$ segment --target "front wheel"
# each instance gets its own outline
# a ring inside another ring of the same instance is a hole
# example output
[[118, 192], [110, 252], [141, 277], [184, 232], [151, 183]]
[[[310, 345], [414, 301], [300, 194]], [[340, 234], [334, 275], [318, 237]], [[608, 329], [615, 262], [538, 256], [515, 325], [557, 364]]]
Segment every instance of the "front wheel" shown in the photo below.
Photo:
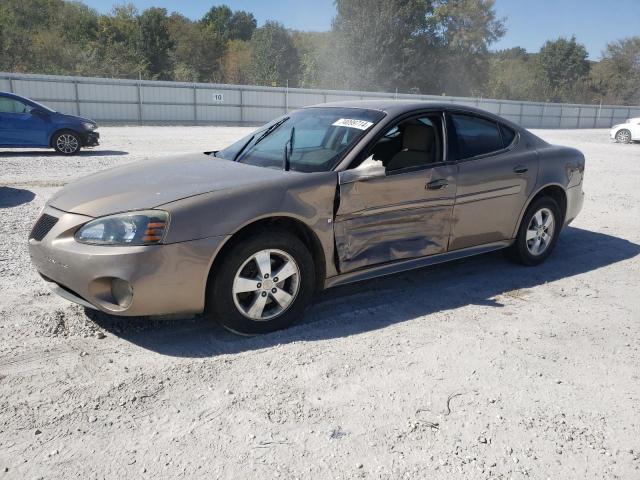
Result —
[[562, 225], [562, 217], [558, 205], [552, 198], [542, 197], [531, 204], [525, 213], [518, 231], [515, 243], [510, 248], [508, 252], [511, 258], [520, 263], [529, 266], [539, 265], [552, 253], [558, 238]]
[[281, 232], [273, 232], [246, 239], [233, 246], [224, 256], [213, 272], [207, 296], [207, 309], [221, 325], [232, 332], [247, 335], [261, 334], [285, 328], [300, 318], [311, 300], [315, 285], [315, 270], [312, 257], [305, 245], [297, 237]]
[[64, 131], [55, 135], [52, 143], [55, 150], [59, 153], [65, 155], [73, 155], [79, 152], [81, 148], [81, 140], [78, 134], [74, 132], [70, 131]]
[[622, 129], [617, 132], [615, 137], [618, 142], [627, 144], [631, 142], [631, 132], [626, 129]]

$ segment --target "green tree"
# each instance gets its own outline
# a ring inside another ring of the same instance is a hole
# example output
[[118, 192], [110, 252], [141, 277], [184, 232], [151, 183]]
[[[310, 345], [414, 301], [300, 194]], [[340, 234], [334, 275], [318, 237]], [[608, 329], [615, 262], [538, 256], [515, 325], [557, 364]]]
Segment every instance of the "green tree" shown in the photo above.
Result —
[[198, 22], [157, 7], [140, 13], [130, 4], [120, 5], [104, 16], [80, 2], [60, 0], [0, 0], [0, 69], [6, 71], [96, 76], [157, 78], [190, 81], [272, 84], [318, 88], [376, 90], [459, 95], [479, 95], [512, 99], [575, 102], [588, 101], [631, 104], [640, 104], [640, 36], [608, 44], [600, 62], [590, 62], [584, 47], [573, 38], [548, 41], [539, 52], [530, 54], [519, 48], [491, 53], [488, 48], [504, 34], [504, 22], [495, 15], [494, 0], [336, 0], [336, 16], [330, 32], [289, 32], [273, 21], [258, 29], [253, 13], [233, 10], [226, 5], [214, 6]]
[[103, 15], [99, 17], [96, 40], [91, 44], [92, 52], [92, 67], [94, 75], [101, 76], [132, 78], [148, 76], [147, 61], [139, 49], [139, 26], [137, 18], [137, 11], [133, 5], [123, 5], [114, 8], [111, 15]]
[[60, 26], [60, 29], [63, 33], [66, 40], [81, 47], [86, 45], [89, 42], [95, 40], [97, 34], [98, 22], [98, 15], [96, 11], [79, 2], [63, 2], [58, 18], [54, 21]]
[[79, 66], [85, 63], [86, 49], [83, 48], [88, 40], [95, 37], [97, 18], [96, 12], [83, 5], [59, 0], [33, 0], [29, 1], [11, 0], [3, 0], [0, 4], [0, 69], [12, 71], [36, 71], [42, 73], [58, 73], [65, 74], [79, 72]]
[[199, 22], [194, 22], [180, 14], [174, 13], [169, 16], [168, 25], [169, 32], [175, 48], [171, 51], [171, 59], [173, 67], [173, 77], [182, 81], [211, 81], [218, 76], [219, 62], [224, 53], [224, 44], [218, 36], [207, 26]]
[[594, 66], [591, 71], [591, 83], [593, 88], [595, 101], [601, 100], [606, 103], [633, 105], [640, 105], [640, 37], [636, 36], [608, 44], [599, 63]]
[[433, 12], [430, 0], [390, 0], [383, 2], [376, 0], [335, 0], [337, 14], [333, 23], [333, 32], [339, 45], [334, 54], [338, 69], [337, 73], [345, 87], [356, 89], [392, 90], [397, 87], [402, 89], [413, 86], [416, 82], [423, 83], [417, 76], [418, 66], [422, 60], [417, 57], [422, 49], [428, 45], [428, 27], [427, 16]]
[[252, 13], [241, 11], [235, 11], [232, 16], [229, 23], [229, 39], [234, 40], [242, 40], [246, 41], [250, 40], [257, 26], [257, 22]]
[[587, 50], [583, 45], [578, 43], [574, 37], [567, 39], [562, 37], [554, 41], [547, 41], [543, 46], [537, 56], [537, 61], [539, 66], [540, 80], [544, 89], [545, 99], [551, 101], [562, 101], [572, 100], [584, 94], [584, 90], [590, 67]]
[[229, 6], [225, 5], [211, 7], [207, 13], [202, 18], [200, 22], [210, 27], [224, 37], [228, 36], [229, 28], [233, 12]]
[[334, 73], [328, 64], [327, 59], [329, 53], [327, 47], [327, 40], [331, 33], [327, 32], [312, 32], [294, 31], [292, 34], [292, 39], [300, 60], [300, 67], [299, 86], [305, 88], [316, 88], [323, 86], [332, 87], [326, 83], [326, 76]]
[[169, 33], [167, 12], [166, 9], [153, 7], [145, 10], [142, 14], [138, 16], [139, 31], [140, 52], [146, 62], [148, 71], [153, 78], [165, 79], [169, 78], [170, 68], [170, 52], [174, 45]]
[[249, 42], [237, 39], [235, 40], [230, 40], [227, 44], [225, 53], [221, 61], [221, 67], [222, 81], [226, 83], [237, 84], [247, 84], [250, 82], [249, 71], [249, 67], [251, 63], [251, 48]]
[[269, 21], [262, 27], [255, 30], [250, 43], [251, 47], [251, 63], [249, 69], [252, 82], [261, 85], [272, 85], [283, 86], [288, 82], [290, 86], [296, 86], [300, 67], [299, 58], [290, 34], [281, 24]]
[[488, 46], [504, 34], [503, 22], [496, 18], [493, 0], [389, 0], [385, 2], [374, 0], [336, 0], [337, 15], [332, 29], [338, 40], [340, 55], [339, 64], [342, 77], [346, 87], [360, 89], [415, 91], [438, 93], [467, 94], [484, 83], [488, 66]]
[[214, 6], [202, 17], [201, 22], [218, 34], [223, 41], [235, 39], [245, 40], [249, 40], [257, 26], [257, 22], [252, 13], [241, 11], [233, 12], [229, 6], [224, 5]]
[[490, 55], [488, 77], [484, 91], [487, 97], [504, 99], [537, 101], [545, 99], [538, 78], [538, 64], [533, 57], [520, 47], [499, 51]]
[[438, 72], [439, 92], [454, 95], [483, 95], [483, 86], [488, 79], [489, 67], [489, 46], [504, 35], [505, 31], [503, 20], [497, 18], [494, 6], [494, 0], [449, 0], [439, 2], [429, 20], [431, 27], [436, 34], [438, 49], [435, 62]]

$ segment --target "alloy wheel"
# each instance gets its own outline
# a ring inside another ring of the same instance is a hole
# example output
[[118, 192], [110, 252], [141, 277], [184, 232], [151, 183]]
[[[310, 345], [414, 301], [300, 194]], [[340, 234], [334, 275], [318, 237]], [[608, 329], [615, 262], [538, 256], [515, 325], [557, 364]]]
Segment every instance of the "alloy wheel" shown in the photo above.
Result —
[[625, 130], [621, 130], [616, 134], [616, 138], [619, 142], [623, 143], [627, 143], [631, 140], [631, 135], [629, 131]]
[[551, 210], [547, 208], [542, 208], [535, 213], [531, 219], [527, 228], [526, 235], [526, 243], [529, 253], [535, 256], [540, 255], [546, 251], [553, 239], [555, 228], [555, 221], [554, 216]]
[[56, 142], [56, 146], [58, 150], [66, 154], [75, 153], [78, 149], [79, 145], [78, 140], [74, 135], [70, 134], [62, 134], [58, 136]]
[[232, 288], [233, 299], [236, 307], [241, 314], [254, 321], [265, 321], [280, 315], [292, 305], [300, 288], [300, 269], [292, 256], [282, 250], [266, 249], [255, 253], [242, 264], [235, 275]]

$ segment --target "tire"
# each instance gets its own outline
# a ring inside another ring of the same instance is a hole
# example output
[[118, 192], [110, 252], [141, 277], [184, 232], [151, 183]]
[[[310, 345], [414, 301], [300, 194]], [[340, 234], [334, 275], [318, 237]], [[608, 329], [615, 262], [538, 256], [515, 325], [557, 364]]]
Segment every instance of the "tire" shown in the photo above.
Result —
[[69, 130], [65, 130], [55, 134], [52, 141], [53, 148], [59, 153], [63, 155], [76, 155], [81, 149], [82, 144], [80, 136], [76, 133]]
[[532, 203], [527, 209], [521, 222], [515, 242], [508, 250], [509, 257], [521, 264], [528, 266], [539, 265], [547, 259], [554, 249], [564, 221], [560, 209], [555, 201], [549, 197], [541, 197]]
[[[301, 317], [311, 301], [315, 286], [315, 268], [312, 256], [304, 244], [297, 237], [278, 231], [250, 237], [233, 246], [215, 267], [216, 270], [211, 272], [207, 295], [207, 312], [226, 329], [241, 335], [254, 335], [267, 333], [288, 327]], [[284, 281], [276, 275], [287, 264]]]
[[631, 138], [631, 133], [629, 130], [625, 129], [621, 129], [616, 133], [615, 138], [617, 142], [626, 144], [631, 143], [632, 139]]

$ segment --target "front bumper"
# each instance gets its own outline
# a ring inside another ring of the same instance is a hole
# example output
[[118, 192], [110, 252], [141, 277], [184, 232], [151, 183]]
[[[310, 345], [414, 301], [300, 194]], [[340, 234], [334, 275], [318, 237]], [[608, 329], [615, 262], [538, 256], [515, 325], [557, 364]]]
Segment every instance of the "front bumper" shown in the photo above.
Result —
[[93, 131], [92, 131], [85, 133], [83, 136], [83, 146], [85, 147], [89, 147], [98, 146], [99, 144], [100, 136], [99, 132]]
[[[204, 310], [206, 286], [211, 263], [227, 237], [222, 236], [172, 244], [147, 246], [105, 246], [87, 245], [75, 242], [74, 235], [77, 228], [92, 218], [85, 216], [63, 212], [48, 206], [43, 213], [59, 219], [41, 241], [29, 238], [29, 249], [31, 260], [39, 273], [59, 295], [71, 301], [115, 315], [136, 316], [199, 313]], [[129, 286], [132, 294], [129, 302], [120, 302], [114, 286], [123, 282]]]
[[567, 202], [567, 208], [566, 212], [564, 226], [568, 225], [575, 219], [582, 209], [584, 203], [584, 199], [583, 182], [579, 184], [566, 190]]

